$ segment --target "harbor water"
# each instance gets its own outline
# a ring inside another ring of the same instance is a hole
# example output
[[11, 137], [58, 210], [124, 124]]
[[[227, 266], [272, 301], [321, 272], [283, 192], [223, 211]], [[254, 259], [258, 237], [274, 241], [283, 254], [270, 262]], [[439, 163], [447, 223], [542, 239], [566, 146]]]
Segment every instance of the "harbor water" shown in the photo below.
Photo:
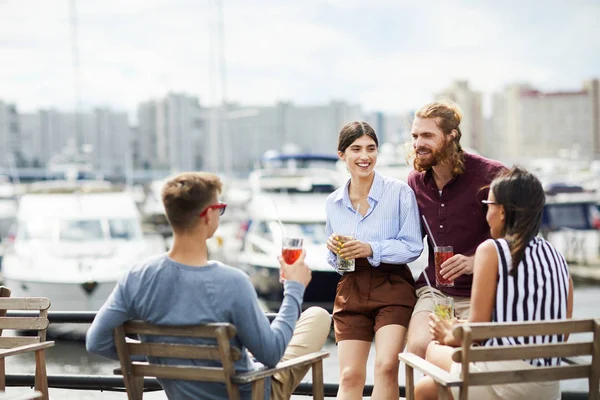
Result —
[[[55, 337], [51, 339], [56, 341], [56, 346], [47, 350], [47, 367], [49, 375], [64, 374], [103, 375], [112, 375], [114, 368], [118, 367], [118, 362], [91, 355], [86, 352], [84, 341]], [[596, 303], [600, 297], [600, 286], [592, 286], [576, 285], [574, 300], [574, 318], [581, 318], [600, 317], [600, 309]], [[117, 392], [83, 391], [50, 388], [50, 394], [53, 399], [81, 400], [88, 399], [126, 399], [126, 394]], [[331, 340], [326, 343], [325, 349], [331, 353], [330, 358], [324, 360], [324, 381], [330, 383], [339, 383], [339, 369], [336, 344]], [[33, 373], [35, 362], [32, 354], [7, 358], [6, 368], [7, 374], [26, 373]], [[587, 392], [587, 380], [582, 380], [562, 381], [563, 390]], [[372, 347], [367, 370], [367, 382], [372, 384], [374, 380], [373, 374], [374, 360], [374, 345]], [[164, 392], [145, 393], [144, 399], [166, 399]], [[570, 341], [589, 340], [589, 337], [574, 336]], [[399, 380], [402, 385], [404, 384], [404, 370], [401, 366]], [[8, 387], [7, 392], [17, 393], [24, 389]], [[307, 397], [294, 396], [295, 400]], [[310, 380], [310, 372], [305, 379]], [[415, 374], [416, 380], [421, 375]]]

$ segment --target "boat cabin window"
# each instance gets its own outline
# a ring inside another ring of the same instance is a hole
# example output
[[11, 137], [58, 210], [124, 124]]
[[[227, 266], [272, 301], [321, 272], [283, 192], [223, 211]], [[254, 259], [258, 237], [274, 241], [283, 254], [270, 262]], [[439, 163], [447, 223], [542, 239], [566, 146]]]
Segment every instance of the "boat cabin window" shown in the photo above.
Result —
[[101, 220], [92, 219], [88, 220], [60, 220], [59, 241], [68, 241], [79, 242], [93, 240], [104, 240], [104, 235]]
[[554, 231], [564, 228], [583, 230], [590, 230], [595, 229], [595, 222], [594, 217], [596, 214], [595, 206], [597, 205], [583, 202], [574, 202], [572, 203], [549, 203], [545, 205], [543, 214], [542, 225], [542, 229]]
[[108, 221], [109, 227], [110, 237], [113, 239], [121, 239], [130, 240], [134, 239], [137, 235], [136, 226], [133, 220], [121, 219], [112, 219]]
[[331, 193], [336, 190], [335, 186], [331, 184], [313, 184], [306, 187], [289, 187], [267, 188], [263, 188], [263, 192], [274, 193], [286, 193], [293, 194], [316, 193], [320, 193], [327, 194]]
[[53, 227], [52, 220], [48, 219], [40, 218], [26, 221], [22, 220], [17, 222], [17, 238], [23, 240], [51, 240], [53, 235]]
[[283, 223], [286, 236], [300, 237], [304, 238], [305, 244], [310, 244], [321, 245], [327, 242], [326, 227], [324, 222], [317, 222], [313, 223]]

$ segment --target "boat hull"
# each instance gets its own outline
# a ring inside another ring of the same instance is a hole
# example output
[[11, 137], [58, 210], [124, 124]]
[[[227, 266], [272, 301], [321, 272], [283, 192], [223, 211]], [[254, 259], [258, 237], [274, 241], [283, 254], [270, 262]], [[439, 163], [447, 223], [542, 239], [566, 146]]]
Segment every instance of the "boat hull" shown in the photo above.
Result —
[[56, 282], [45, 282], [5, 277], [4, 281], [4, 285], [11, 289], [11, 297], [46, 297], [52, 300], [50, 310], [55, 311], [98, 311], [104, 303], [116, 285], [116, 279], [111, 281], [101, 282], [93, 281], [72, 283]]

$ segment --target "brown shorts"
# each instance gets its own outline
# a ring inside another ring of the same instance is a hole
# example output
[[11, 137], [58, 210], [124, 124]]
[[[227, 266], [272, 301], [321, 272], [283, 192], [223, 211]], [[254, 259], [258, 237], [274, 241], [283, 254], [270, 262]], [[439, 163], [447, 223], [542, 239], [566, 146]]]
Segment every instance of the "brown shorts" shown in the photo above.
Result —
[[345, 272], [337, 286], [333, 312], [334, 327], [336, 342], [344, 340], [361, 340], [371, 342], [375, 333], [381, 327], [394, 324], [401, 325], [407, 328], [417, 300], [414, 287], [414, 280], [408, 266], [404, 264], [389, 264], [381, 263], [379, 267], [372, 267], [365, 258], [356, 260], [356, 270], [352, 272]]

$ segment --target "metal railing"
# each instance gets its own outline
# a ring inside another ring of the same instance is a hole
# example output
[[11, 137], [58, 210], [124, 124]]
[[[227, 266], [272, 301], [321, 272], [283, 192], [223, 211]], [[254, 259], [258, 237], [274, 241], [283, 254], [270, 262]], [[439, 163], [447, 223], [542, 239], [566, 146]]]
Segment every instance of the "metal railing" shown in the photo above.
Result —
[[[83, 375], [61, 374], [48, 375], [48, 386], [52, 388], [80, 390], [91, 390], [124, 392], [124, 382], [122, 376], [116, 375]], [[48, 316], [50, 324], [75, 323], [91, 323], [95, 317], [96, 312], [49, 311]], [[6, 386], [25, 386], [34, 387], [35, 374], [6, 374]], [[293, 395], [312, 396], [312, 382], [303, 382], [294, 390]], [[587, 393], [580, 392], [562, 391], [562, 400], [583, 400], [588, 398]], [[157, 378], [144, 378], [144, 391], [158, 391], [162, 390]], [[336, 397], [339, 385], [335, 383], [324, 383], [324, 396], [330, 398]], [[6, 316], [24, 317], [37, 316], [36, 312], [22, 311], [9, 311]], [[363, 396], [372, 396], [373, 385], [364, 385]], [[265, 313], [271, 322], [276, 317], [277, 313]], [[405, 388], [400, 385], [400, 397], [405, 396]]]

